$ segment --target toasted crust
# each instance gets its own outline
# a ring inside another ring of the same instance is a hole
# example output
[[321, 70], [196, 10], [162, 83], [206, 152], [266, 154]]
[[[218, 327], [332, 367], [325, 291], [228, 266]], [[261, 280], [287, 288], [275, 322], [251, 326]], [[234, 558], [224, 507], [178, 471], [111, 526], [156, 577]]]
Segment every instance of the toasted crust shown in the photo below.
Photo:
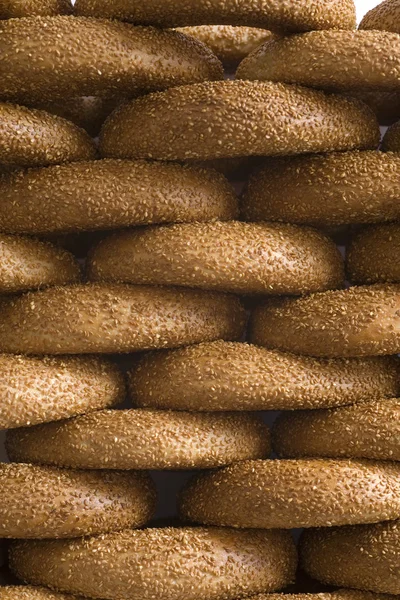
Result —
[[391, 126], [386, 132], [383, 138], [381, 147], [384, 152], [393, 152], [397, 153], [400, 152], [400, 120]]
[[95, 159], [96, 154], [95, 146], [87, 133], [69, 121], [41, 110], [32, 109], [6, 103], [0, 103], [0, 163], [13, 167], [44, 166], [66, 162]]
[[70, 358], [66, 357], [57, 358], [51, 357], [40, 358], [2, 354], [0, 358], [0, 430], [34, 425], [40, 423], [60, 420], [115, 405], [123, 401], [125, 396], [125, 385], [124, 378], [115, 365], [106, 360], [89, 357]]
[[51, 354], [120, 353], [155, 348], [166, 348], [215, 339], [237, 339], [242, 336], [244, 328], [244, 311], [237, 297], [221, 294], [191, 290], [110, 284], [93, 284], [51, 288], [2, 302], [0, 318], [0, 351], [16, 353]]
[[304, 298], [278, 300], [257, 308], [253, 313], [250, 338], [253, 343], [271, 348], [275, 348], [313, 356], [360, 356], [394, 354], [400, 353], [400, 331], [398, 314], [400, 309], [400, 285], [375, 285], [355, 287], [349, 289], [315, 294]]
[[312, 531], [306, 532], [303, 536], [301, 547], [301, 557], [304, 568], [314, 577], [324, 582], [334, 585], [340, 585], [383, 593], [400, 594], [399, 572], [400, 568], [400, 520], [386, 523]]
[[137, 409], [133, 410], [100, 411], [71, 420], [8, 432], [7, 449], [10, 460], [88, 469], [200, 469], [214, 468], [250, 458], [267, 458], [270, 452], [269, 428], [257, 417], [250, 415], [173, 412]]
[[78, 14], [108, 18], [117, 18], [143, 24], [152, 24], [163, 27], [175, 27], [180, 26], [210, 24], [244, 25], [290, 31], [302, 31], [333, 28], [344, 29], [355, 29], [355, 3], [351, 0], [340, 0], [334, 3], [324, 0], [297, 0], [295, 4], [289, 0], [255, 0], [236, 2], [224, 0], [211, 0], [205, 4], [188, 0], [151, 0], [145, 4], [138, 0], [118, 0], [111, 3], [106, 0], [76, 0], [76, 10]]
[[155, 492], [154, 485], [146, 473], [91, 472], [67, 470], [23, 464], [0, 464], [0, 480], [2, 492], [2, 501], [0, 507], [3, 538], [69, 538], [118, 530], [127, 527], [138, 527], [146, 523], [152, 516], [155, 508]]
[[209, 159], [263, 155], [277, 155], [377, 147], [379, 140], [378, 124], [371, 110], [360, 102], [337, 96], [328, 96], [314, 90], [274, 83], [242, 81], [222, 81], [183, 86], [140, 98], [117, 109], [104, 124], [100, 139], [100, 145], [103, 156], [122, 158], [149, 158], [165, 160]]
[[343, 260], [334, 243], [321, 233], [311, 229], [301, 229], [290, 225], [264, 224], [249, 224], [236, 221], [227, 223], [185, 224], [118, 233], [102, 241], [91, 253], [88, 265], [89, 279], [95, 281], [117, 281], [137, 284], [174, 285], [245, 294], [298, 294], [341, 287], [344, 283]]
[[391, 125], [400, 118], [400, 92], [397, 90], [392, 91], [372, 90], [352, 90], [351, 96], [356, 98], [362, 101], [369, 106], [376, 116], [380, 125], [385, 126]]
[[40, 587], [17, 585], [19, 586], [5, 586], [1, 588], [1, 594], [2, 600], [83, 600], [83, 598], [64, 594], [50, 590], [46, 588]]
[[241, 204], [242, 214], [246, 220], [261, 221], [280, 221], [321, 226], [368, 223], [400, 219], [400, 205], [398, 201], [400, 193], [400, 156], [392, 153], [384, 153], [376, 151], [351, 152], [306, 156], [275, 158], [267, 160], [262, 168], [252, 176]]
[[374, 358], [321, 360], [267, 349], [247, 344], [217, 341], [166, 352], [154, 352], [142, 358], [129, 373], [129, 391], [134, 403], [138, 406], [165, 409], [203, 411], [290, 410], [302, 408], [323, 408], [400, 395], [400, 363], [396, 358], [382, 357]]
[[[115, 95], [131, 96], [140, 93], [212, 79], [222, 79], [222, 65], [206, 46], [177, 32], [152, 28], [136, 27], [125, 23], [80, 17], [60, 16], [56, 17], [38, 17], [5, 21], [1, 24], [0, 51], [2, 58], [0, 65], [0, 96], [6, 99], [20, 102], [47, 101], [78, 96]], [[47, 57], [43, 61], [43, 52]]]
[[30, 238], [0, 234], [0, 293], [13, 293], [47, 286], [68, 284], [78, 282], [80, 278], [80, 266], [73, 255], [51, 244]]
[[75, 541], [31, 542], [13, 543], [10, 559], [13, 570], [24, 580], [48, 585], [53, 588], [95, 597], [102, 596], [109, 599], [125, 598], [129, 600], [197, 600], [232, 599], [257, 593], [279, 590], [292, 581], [296, 566], [296, 554], [292, 538], [285, 532], [237, 531], [229, 529], [207, 528], [155, 528], [138, 531], [128, 531]]
[[76, 163], [53, 168], [38, 169], [10, 174], [0, 179], [0, 229], [4, 231], [33, 233], [72, 232], [107, 229], [166, 222], [228, 220], [235, 218], [238, 212], [238, 203], [233, 189], [223, 176], [215, 171], [158, 162], [105, 160]]
[[237, 79], [275, 81], [291, 83], [330, 90], [370, 89], [389, 90], [397, 90], [400, 73], [400, 34], [379, 31], [332, 31], [315, 31], [295, 36], [281, 38], [264, 44], [251, 53], [239, 66], [236, 75]]
[[358, 284], [371, 283], [400, 282], [400, 266], [398, 258], [400, 253], [400, 225], [396, 224], [389, 224], [366, 229], [354, 237], [347, 251], [347, 272], [351, 281]]
[[244, 461], [217, 471], [199, 476], [187, 484], [180, 498], [180, 514], [184, 519], [209, 525], [218, 525], [248, 528], [276, 528], [291, 529], [376, 522], [396, 518], [400, 510], [400, 464], [358, 460], [303, 459], [299, 460], [272, 460]]
[[300, 457], [363, 458], [400, 461], [400, 399], [386, 399], [327, 410], [307, 411], [301, 411], [281, 415], [275, 423], [273, 431], [274, 449], [282, 457], [296, 458]]
[[2, 0], [0, 7], [0, 19], [5, 19], [26, 17], [33, 16], [51, 16], [65, 14], [71, 14], [73, 10], [71, 0]]
[[400, 33], [400, 6], [398, 0], [384, 0], [365, 14], [358, 28], [365, 30], [382, 30]]

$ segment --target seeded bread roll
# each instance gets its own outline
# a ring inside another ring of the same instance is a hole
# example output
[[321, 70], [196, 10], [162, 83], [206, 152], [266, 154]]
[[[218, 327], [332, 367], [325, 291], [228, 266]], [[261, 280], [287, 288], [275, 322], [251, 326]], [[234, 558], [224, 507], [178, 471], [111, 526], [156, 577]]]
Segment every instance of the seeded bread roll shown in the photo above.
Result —
[[317, 359], [263, 348], [248, 344], [217, 341], [170, 351], [149, 353], [136, 363], [129, 373], [129, 393], [136, 406], [161, 409], [200, 411], [287, 410], [303, 408], [324, 408], [400, 395], [400, 362], [395, 357], [369, 357], [361, 359]]
[[118, 530], [127, 527], [140, 527], [151, 518], [155, 509], [155, 492], [154, 485], [147, 473], [92, 472], [65, 470], [49, 467], [44, 467], [27, 464], [4, 464], [0, 464], [0, 482], [2, 493], [2, 501], [0, 505], [0, 514], [2, 526], [2, 536], [6, 538], [69, 538]]
[[69, 16], [37, 17], [0, 22], [0, 52], [2, 59], [0, 66], [0, 97], [17, 102], [41, 102], [78, 96], [129, 96], [170, 87], [207, 80], [221, 79], [223, 74], [221, 63], [206, 46], [175, 31], [165, 31], [153, 28], [138, 27], [114, 21]]
[[277, 299], [255, 309], [252, 318], [250, 339], [253, 343], [270, 348], [274, 348], [312, 356], [333, 357], [385, 355], [400, 353], [400, 323], [399, 319], [400, 301], [400, 285], [375, 285], [355, 287], [349, 289], [319, 293], [297, 299]]
[[238, 339], [244, 334], [245, 316], [241, 303], [235, 296], [201, 291], [145, 286], [131, 286], [120, 284], [93, 284], [50, 288], [39, 292], [29, 293], [15, 299], [4, 300], [1, 304], [0, 319], [0, 351], [13, 353], [48, 354], [123, 353], [155, 348], [167, 348], [216, 339]]
[[323, 457], [336, 458], [345, 457], [400, 461], [400, 399], [392, 398], [357, 404], [328, 410], [300, 411], [281, 415], [275, 423], [273, 431], [274, 448], [279, 456], [291, 458], [312, 457]]
[[307, 572], [319, 580], [337, 586], [345, 586], [382, 593], [395, 594], [400, 594], [400, 582], [399, 578], [400, 564], [400, 520], [370, 525], [324, 529], [305, 532], [301, 544], [301, 555], [302, 563]]
[[248, 221], [280, 221], [319, 226], [332, 226], [348, 224], [373, 223], [400, 219], [400, 156], [393, 153], [386, 153], [375, 151], [350, 152], [294, 157], [270, 158], [252, 176], [241, 203], [242, 216]]
[[400, 282], [400, 263], [398, 259], [400, 251], [400, 225], [394, 223], [391, 224], [368, 228], [362, 231], [353, 238], [347, 252], [347, 272], [350, 280], [355, 283], [362, 284], [393, 282]]
[[292, 154], [340, 150], [376, 148], [380, 138], [377, 121], [371, 110], [361, 102], [295, 86], [264, 82], [236, 81], [204, 82], [172, 89], [160, 93], [147, 95], [124, 105], [115, 111], [104, 124], [100, 138], [100, 147], [103, 155], [118, 158], [149, 158], [163, 160], [211, 159], [248, 156]]
[[0, 19], [18, 18], [32, 16], [51, 16], [63, 14], [72, 14], [73, 8], [70, 0], [2, 0], [0, 7]]
[[229, 526], [243, 528], [277, 528], [290, 529], [377, 522], [397, 518], [400, 513], [400, 464], [395, 463], [361, 460], [344, 460], [302, 459], [298, 460], [266, 460], [244, 461], [217, 471], [198, 476], [186, 485], [180, 498], [180, 515], [186, 520], [210, 525]]
[[373, 90], [352, 90], [351, 96], [356, 98], [362, 101], [369, 106], [376, 116], [380, 125], [385, 126], [391, 125], [400, 118], [400, 92], [396, 90], [391, 91]]
[[382, 143], [381, 149], [385, 152], [393, 152], [397, 153], [400, 152], [400, 120], [391, 126], [386, 132], [383, 138]]
[[221, 174], [214, 171], [159, 162], [104, 160], [63, 165], [55, 168], [38, 169], [10, 174], [0, 179], [0, 229], [4, 231], [34, 233], [62, 233], [97, 230], [166, 222], [228, 220], [234, 219], [238, 212], [237, 198], [232, 187]]
[[86, 132], [67, 120], [41, 110], [32, 109], [7, 103], [0, 103], [0, 162], [6, 166], [15, 167], [44, 166], [59, 163], [94, 159], [96, 155], [95, 145]]
[[348, 92], [352, 89], [397, 90], [400, 73], [400, 34], [380, 31], [332, 31], [315, 31], [293, 36], [284, 37], [262, 45], [245, 58], [239, 66], [236, 75], [237, 79], [275, 81], [296, 84], [334, 91], [342, 90]]
[[64, 594], [41, 587], [17, 585], [19, 586], [6, 586], [1, 588], [1, 596], [2, 600], [85, 600], [81, 597], [73, 596]]
[[400, 33], [400, 5], [398, 0], [384, 0], [365, 14], [358, 28], [365, 30], [382, 30]]
[[160, 600], [203, 600], [232, 599], [257, 593], [282, 589], [293, 580], [296, 567], [296, 553], [293, 541], [288, 533], [280, 531], [238, 531], [231, 529], [207, 528], [172, 528], [168, 527], [121, 532], [73, 541], [23, 542], [13, 544], [10, 557], [11, 566], [21, 579], [53, 588], [96, 598], [136, 600], [150, 600], [156, 597]]

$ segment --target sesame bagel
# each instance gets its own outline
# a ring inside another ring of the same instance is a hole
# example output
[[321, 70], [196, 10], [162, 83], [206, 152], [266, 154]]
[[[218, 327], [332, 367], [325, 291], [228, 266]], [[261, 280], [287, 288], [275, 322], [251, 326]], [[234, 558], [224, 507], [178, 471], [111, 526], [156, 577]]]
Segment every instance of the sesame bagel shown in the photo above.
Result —
[[293, 36], [289, 36], [265, 43], [254, 51], [239, 65], [236, 75], [237, 79], [254, 80], [264, 80], [291, 83], [330, 90], [372, 89], [387, 90], [397, 90], [400, 74], [400, 34], [380, 31], [332, 31], [315, 31]]
[[18, 167], [43, 166], [66, 162], [95, 159], [96, 154], [95, 146], [87, 133], [72, 123], [62, 118], [43, 111], [0, 102], [0, 164]]
[[347, 251], [347, 272], [350, 280], [355, 283], [373, 283], [400, 282], [400, 265], [398, 259], [400, 251], [400, 225], [395, 223], [367, 228], [354, 237], [351, 242]]
[[[223, 74], [221, 63], [206, 46], [175, 31], [165, 31], [153, 28], [137, 27], [125, 23], [80, 17], [59, 16], [55, 17], [39, 17], [5, 21], [0, 24], [0, 51], [2, 58], [0, 65], [0, 97], [13, 101], [50, 101], [64, 97], [85, 96], [97, 96], [131, 95], [212, 79], [221, 79]], [[42, 60], [45, 51], [46, 61]]]
[[34, 233], [61, 233], [108, 229], [156, 223], [193, 221], [230, 220], [238, 215], [238, 203], [234, 190], [222, 175], [214, 171], [159, 162], [102, 160], [24, 171], [7, 175], [0, 179], [0, 229], [4, 231]]
[[377, 522], [397, 518], [400, 514], [400, 464], [386, 462], [355, 460], [302, 459], [298, 460], [269, 460], [245, 461], [197, 477], [186, 485], [180, 499], [180, 514], [184, 519], [209, 525], [229, 526], [243, 528], [290, 529]]
[[233, 296], [201, 291], [112, 284], [92, 284], [50, 288], [1, 302], [0, 316], [0, 351], [13, 353], [48, 354], [121, 353], [156, 348], [167, 348], [216, 339], [238, 339], [243, 335], [245, 315], [239, 300]]
[[13, 293], [53, 285], [60, 285], [78, 282], [80, 278], [80, 267], [74, 256], [68, 252], [53, 245], [42, 241], [26, 237], [15, 236], [0, 234], [0, 293]]
[[91, 281], [117, 281], [137, 284], [174, 285], [245, 294], [298, 294], [341, 287], [344, 283], [343, 260], [334, 243], [321, 233], [311, 229], [301, 229], [291, 225], [267, 224], [251, 224], [237, 221], [227, 223], [183, 224], [132, 231], [120, 232], [100, 242], [93, 250], [89, 258], [88, 275]]
[[270, 348], [275, 348], [307, 355], [332, 357], [341, 356], [360, 356], [394, 354], [400, 353], [400, 324], [399, 320], [400, 300], [400, 285], [376, 285], [355, 287], [349, 289], [315, 294], [303, 298], [277, 300], [266, 305], [257, 307], [253, 314], [251, 328], [250, 339], [253, 343]]
[[2, 600], [83, 600], [83, 598], [77, 598], [79, 597], [64, 594], [41, 587], [17, 585], [19, 586], [5, 586], [1, 588], [1, 596]]
[[4, 464], [0, 465], [0, 483], [2, 491], [2, 499], [0, 509], [3, 538], [69, 538], [118, 530], [127, 527], [138, 527], [146, 523], [152, 516], [155, 508], [155, 490], [149, 476], [145, 473], [92, 472], [65, 470], [49, 467], [44, 467], [27, 464]]
[[176, 412], [138, 409], [100, 411], [71, 420], [8, 432], [7, 449], [10, 460], [88, 469], [208, 469], [251, 458], [267, 458], [270, 452], [269, 428], [258, 418], [251, 415]]
[[380, 125], [385, 126], [391, 125], [400, 118], [400, 92], [397, 90], [388, 91], [374, 90], [352, 90], [351, 96], [356, 98], [362, 101], [369, 106], [376, 116]]
[[360, 102], [337, 96], [328, 96], [314, 90], [274, 83], [241, 81], [204, 82], [203, 83], [171, 89], [161, 93], [144, 96], [124, 105], [115, 111], [104, 124], [100, 138], [100, 146], [103, 156], [122, 158], [148, 158], [166, 160], [208, 159], [264, 155], [292, 154], [377, 147], [379, 140], [377, 121], [370, 109]]
[[60, 420], [115, 405], [123, 401], [125, 396], [124, 378], [117, 368], [109, 361], [91, 357], [47, 357], [41, 358], [0, 354], [0, 430], [34, 425], [40, 423]]
[[383, 593], [400, 594], [400, 582], [399, 578], [400, 564], [400, 521], [393, 521], [386, 523], [309, 531], [304, 533], [301, 546], [301, 557], [303, 565], [307, 572], [317, 579], [330, 584], [344, 586]]
[[10, 557], [11, 566], [21, 579], [37, 584], [47, 585], [52, 588], [96, 598], [136, 600], [203, 600], [230, 599], [283, 588], [293, 580], [296, 567], [296, 553], [293, 541], [285, 531], [238, 531], [230, 529], [208, 528], [171, 528], [167, 527], [121, 532], [74, 541], [22, 542], [13, 544]]
[[2, 0], [0, 7], [0, 19], [18, 18], [32, 16], [51, 16], [63, 14], [71, 14], [73, 9], [70, 0]]
[[394, 357], [371, 357], [360, 359], [318, 359], [286, 353], [241, 343], [218, 341], [183, 348], [172, 351], [149, 353], [136, 363], [129, 373], [129, 393], [136, 406], [162, 409], [206, 411], [290, 410], [302, 408], [324, 408], [400, 395], [400, 362]]
[[400, 152], [400, 120], [391, 126], [386, 132], [383, 138], [382, 143], [381, 149], [385, 152], [393, 152], [397, 153]]
[[365, 14], [358, 28], [365, 30], [381, 30], [400, 33], [400, 5], [398, 0], [384, 0]]
[[242, 201], [241, 207], [244, 218], [251, 221], [280, 221], [319, 226], [330, 226], [350, 224], [370, 223], [400, 219], [400, 205], [398, 201], [400, 194], [400, 156], [393, 153], [386, 153], [375, 151], [353, 152], [293, 157], [271, 158], [252, 176]]
[[274, 437], [274, 449], [280, 456], [289, 458], [306, 457], [324, 457], [335, 458], [339, 457], [358, 458], [363, 458], [400, 461], [400, 399], [393, 398], [373, 401], [328, 410], [300, 411], [281, 415], [275, 423], [273, 431]]
[[316, 29], [354, 29], [356, 23], [354, 2], [350, 0], [339, 0], [333, 4], [328, 0], [297, 0], [296, 3], [266, 0], [239, 1], [211, 0], [205, 4], [186, 0], [170, 0], [166, 1], [152, 0], [144, 4], [139, 0], [119, 0], [111, 2], [107, 0], [77, 0], [75, 7], [77, 14], [107, 18], [116, 18], [142, 24], [151, 24], [162, 27], [171, 27], [210, 24], [245, 25], [291, 31], [304, 31]]
[[249, 54], [262, 43], [276, 39], [277, 35], [268, 30], [252, 27], [224, 25], [198, 25], [200, 26], [184, 27], [176, 29], [186, 35], [193, 37], [208, 46], [227, 68], [236, 66], [240, 62]]

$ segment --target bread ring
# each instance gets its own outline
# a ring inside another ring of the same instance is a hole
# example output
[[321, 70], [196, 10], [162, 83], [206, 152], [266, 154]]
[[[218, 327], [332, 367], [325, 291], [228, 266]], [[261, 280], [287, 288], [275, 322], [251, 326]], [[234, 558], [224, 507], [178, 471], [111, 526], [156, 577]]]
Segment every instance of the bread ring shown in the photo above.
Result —
[[86, 469], [208, 469], [251, 458], [267, 458], [270, 452], [269, 428], [258, 418], [251, 415], [173, 412], [137, 409], [127, 410], [100, 411], [71, 420], [8, 432], [7, 451], [11, 460]]
[[400, 121], [398, 121], [389, 128], [386, 132], [383, 138], [381, 148], [385, 152], [393, 152], [397, 153], [400, 152]]
[[227, 220], [235, 218], [238, 212], [238, 201], [233, 189], [223, 176], [213, 171], [159, 162], [102, 160], [90, 162], [84, 162], [14, 173], [0, 179], [0, 229], [4, 231], [34, 233], [67, 232], [114, 228], [165, 222]]
[[275, 158], [267, 160], [261, 169], [252, 176], [241, 205], [243, 217], [251, 221], [280, 221], [321, 226], [367, 223], [400, 219], [400, 205], [398, 200], [400, 195], [400, 155], [375, 151], [322, 154], [321, 155]]
[[77, 0], [75, 7], [76, 14], [106, 18], [117, 18], [136, 23], [156, 25], [162, 27], [170, 27], [209, 24], [245, 25], [290, 31], [300, 31], [335, 28], [344, 29], [354, 29], [356, 23], [354, 2], [350, 0], [339, 0], [333, 4], [327, 0], [303, 0], [283, 6], [282, 2], [266, 0], [231, 2], [224, 0], [213, 0], [204, 4], [187, 0], [170, 0], [166, 1], [151, 0], [145, 4], [138, 0], [115, 0], [111, 3], [107, 0]]
[[304, 408], [324, 408], [400, 395], [400, 362], [394, 357], [376, 357], [360, 359], [316, 359], [267, 349], [247, 344], [217, 341], [166, 352], [153, 352], [142, 358], [129, 373], [129, 392], [136, 406], [164, 409], [203, 411], [286, 410]]
[[398, 258], [400, 251], [400, 225], [395, 223], [367, 228], [354, 237], [349, 246], [347, 252], [347, 270], [350, 280], [355, 283], [373, 283], [400, 282], [400, 266]]
[[384, 399], [327, 410], [301, 411], [281, 415], [275, 423], [273, 431], [274, 437], [274, 449], [280, 456], [292, 458], [305, 457], [322, 457], [337, 458], [342, 457], [400, 461], [400, 399]]
[[53, 245], [42, 241], [26, 237], [15, 236], [0, 234], [0, 294], [13, 293], [46, 286], [76, 283], [80, 278], [80, 267], [74, 256], [68, 252]]
[[43, 111], [0, 102], [0, 162], [6, 165], [23, 167], [32, 166], [44, 166], [57, 163], [94, 159], [96, 155], [95, 145], [86, 132], [67, 120]]
[[321, 581], [335, 585], [340, 585], [383, 593], [400, 594], [400, 582], [399, 578], [400, 562], [400, 520], [391, 522], [368, 525], [317, 530], [304, 532], [301, 547], [301, 557], [304, 568], [314, 577]]
[[353, 90], [350, 95], [362, 101], [369, 106], [376, 116], [380, 125], [384, 126], [391, 125], [400, 118], [400, 92], [397, 90], [391, 91], [357, 90]]
[[394, 354], [400, 353], [400, 285], [377, 285], [354, 287], [349, 289], [315, 294], [297, 299], [278, 300], [268, 305], [258, 307], [253, 314], [250, 339], [253, 343], [268, 347], [314, 356], [334, 357], [339, 356], [360, 356]]
[[244, 310], [236, 296], [191, 290], [110, 284], [94, 284], [51, 288], [2, 302], [0, 314], [0, 351], [14, 353], [47, 354], [121, 353], [156, 348], [165, 348], [218, 339], [238, 339], [243, 335], [245, 322]]
[[347, 92], [352, 89], [398, 90], [400, 73], [400, 36], [396, 33], [377, 31], [331, 31], [315, 31], [293, 36], [284, 37], [262, 45], [245, 58], [239, 66], [236, 75], [237, 79], [277, 81], [336, 91], [341, 90]]
[[0, 465], [0, 481], [2, 492], [2, 499], [0, 509], [3, 538], [69, 538], [117, 530], [127, 527], [138, 527], [146, 523], [151, 517], [155, 509], [155, 490], [150, 478], [146, 473], [92, 472], [66, 470], [25, 464], [4, 464]]
[[[23, 102], [46, 101], [75, 96], [117, 95], [130, 96], [140, 93], [212, 79], [221, 79], [223, 74], [221, 63], [206, 46], [175, 31], [167, 31], [151, 28], [135, 27], [125, 23], [80, 17], [60, 16], [56, 17], [39, 17], [5, 21], [0, 24], [0, 52], [2, 59], [0, 66], [0, 96], [9, 100]], [[83, 43], [86, 52], [81, 52]], [[42, 59], [46, 52], [46, 62]]]
[[185, 527], [181, 528], [157, 528], [134, 531], [125, 531], [81, 540], [14, 543], [10, 555], [11, 567], [23, 580], [70, 592], [109, 599], [150, 600], [156, 597], [160, 600], [232, 600], [238, 597], [280, 589], [292, 581], [296, 567], [296, 553], [293, 541], [285, 531], [238, 531], [230, 529]]
[[241, 26], [237, 27], [229, 25], [200, 25], [197, 26], [177, 28], [177, 31], [196, 39], [208, 46], [212, 51], [221, 61], [227, 68], [237, 66], [247, 55], [264, 42], [276, 39], [277, 35], [265, 29]]
[[171, 89], [161, 93], [144, 96], [124, 105], [115, 111], [104, 124], [100, 138], [100, 147], [103, 155], [119, 158], [148, 158], [166, 160], [208, 159], [262, 155], [277, 155], [377, 147], [379, 140], [377, 121], [372, 112], [361, 102], [337, 96], [328, 96], [314, 90], [274, 83], [235, 81], [220, 81], [203, 83]]
[[381, 30], [400, 33], [400, 7], [397, 0], [385, 0], [366, 13], [358, 27], [363, 30]]
[[0, 19], [18, 18], [32, 16], [51, 16], [63, 14], [72, 14], [73, 8], [70, 0], [2, 0], [0, 8]]
[[41, 587], [27, 586], [20, 585], [16, 586], [6, 586], [1, 588], [1, 594], [2, 600], [84, 600], [83, 598], [79, 598], [75, 596], [68, 595], [53, 591], [49, 589]]
[[397, 518], [400, 513], [400, 464], [386, 462], [355, 460], [302, 459], [298, 460], [269, 460], [245, 461], [197, 477], [186, 485], [180, 500], [180, 514], [182, 518], [209, 525], [218, 525], [244, 528], [289, 529], [377, 522]]
[[64, 357], [58, 358], [48, 357], [40, 358], [2, 354], [0, 358], [0, 430], [34, 425], [40, 423], [60, 420], [115, 405], [123, 401], [125, 396], [124, 378], [115, 365], [106, 360], [90, 357]]
[[264, 224], [248, 224], [237, 221], [225, 223], [184, 224], [120, 232], [102, 241], [91, 253], [88, 264], [89, 279], [96, 281], [117, 281], [137, 284], [174, 285], [245, 294], [296, 294], [342, 287], [344, 283], [343, 260], [334, 243], [321, 233], [311, 229], [301, 229], [290, 225]]

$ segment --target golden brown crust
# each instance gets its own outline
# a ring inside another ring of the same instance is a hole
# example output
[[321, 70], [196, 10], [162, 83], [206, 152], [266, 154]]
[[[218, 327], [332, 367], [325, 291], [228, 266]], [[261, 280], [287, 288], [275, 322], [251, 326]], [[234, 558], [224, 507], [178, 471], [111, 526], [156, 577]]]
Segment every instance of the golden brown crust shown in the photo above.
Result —
[[175, 27], [180, 26], [209, 24], [245, 25], [270, 29], [283, 29], [287, 31], [304, 31], [318, 29], [355, 29], [355, 3], [351, 0], [339, 0], [333, 3], [328, 0], [297, 0], [295, 4], [290, 0], [248, 0], [244, 2], [233, 2], [225, 0], [212, 0], [204, 4], [190, 0], [151, 0], [145, 3], [138, 0], [115, 0], [111, 3], [106, 0], [77, 0], [75, 7], [78, 14], [108, 18], [116, 18], [143, 24], [152, 24], [163, 27]]
[[93, 472], [67, 470], [24, 464], [0, 464], [0, 482], [2, 493], [0, 512], [3, 538], [69, 538], [118, 530], [129, 527], [138, 527], [144, 525], [152, 516], [155, 509], [155, 489], [150, 477], [146, 473]]
[[17, 585], [19, 586], [7, 586], [1, 587], [1, 596], [2, 600], [84, 600], [83, 598], [64, 594], [41, 587]]
[[34, 425], [45, 422], [60, 420], [115, 405], [123, 401], [125, 396], [125, 385], [124, 378], [116, 366], [107, 360], [90, 357], [47, 357], [41, 358], [0, 354], [0, 430]]
[[197, 477], [186, 485], [180, 499], [180, 514], [184, 519], [209, 525], [218, 525], [245, 528], [278, 528], [289, 529], [377, 522], [397, 518], [400, 508], [400, 463], [357, 460], [302, 459], [298, 460], [268, 460], [246, 461], [212, 472]]
[[125, 23], [80, 17], [60, 16], [56, 17], [35, 17], [1, 22], [0, 52], [2, 59], [0, 66], [0, 96], [9, 100], [21, 102], [47, 101], [78, 96], [126, 96], [212, 79], [222, 79], [222, 64], [206, 46], [177, 32], [133, 26]]
[[400, 352], [400, 332], [399, 321], [400, 299], [400, 285], [393, 285], [356, 286], [350, 289], [320, 293], [297, 299], [282, 299], [257, 307], [253, 314], [251, 327], [250, 340], [254, 343], [270, 348], [275, 348], [307, 355], [328, 357], [382, 355], [396, 354]]
[[80, 279], [80, 267], [74, 256], [68, 252], [49, 243], [26, 237], [15, 236], [0, 234], [0, 293], [13, 293], [47, 286], [77, 283]]
[[282, 294], [299, 294], [342, 287], [344, 283], [343, 260], [334, 243], [320, 232], [288, 225], [243, 223], [238, 221], [226, 222], [184, 224], [149, 228], [133, 231], [120, 232], [100, 242], [90, 254], [88, 264], [88, 276], [91, 281], [116, 281], [136, 284], [173, 285], [236, 293], [277, 295]]
[[316, 359], [240, 343], [217, 341], [165, 352], [153, 352], [142, 358], [129, 372], [129, 392], [136, 406], [164, 409], [208, 411], [273, 410], [290, 410], [302, 408], [324, 408], [400, 395], [400, 363], [395, 357], [369, 357], [361, 359]]
[[121, 158], [149, 158], [165, 160], [209, 159], [261, 155], [277, 155], [377, 147], [379, 140], [378, 124], [371, 110], [358, 101], [338, 96], [329, 96], [317, 91], [283, 84], [243, 81], [223, 81], [219, 82], [208, 82], [171, 89], [157, 94], [151, 94], [133, 101], [116, 110], [105, 123], [100, 138], [101, 151], [103, 155]]
[[321, 226], [348, 224], [370, 223], [400, 219], [400, 205], [398, 201], [400, 193], [400, 156], [392, 153], [384, 153], [376, 151], [348, 152], [306, 156], [275, 158], [268, 159], [260, 170], [252, 176], [241, 203], [242, 214], [247, 221], [280, 221]]
[[72, 123], [62, 118], [43, 111], [6, 103], [0, 103], [0, 163], [14, 167], [44, 166], [66, 162], [95, 159], [96, 151], [94, 144], [87, 133]]
[[2, 0], [0, 7], [0, 19], [18, 18], [32, 16], [51, 16], [65, 14], [63, 15], [71, 14], [73, 10], [71, 0]]
[[[286, 593], [262, 594], [252, 597], [252, 600], [398, 600], [397, 596], [392, 596], [385, 594], [377, 594], [365, 591], [348, 589], [341, 589], [333, 592], [325, 592], [311, 593], [311, 591], [307, 591], [306, 593]], [[310, 585], [311, 583], [317, 586], [318, 582], [313, 581], [309, 582], [307, 578], [307, 584]], [[304, 577], [304, 572], [300, 573]]]
[[400, 152], [400, 120], [391, 126], [386, 132], [383, 138], [381, 148], [385, 152], [393, 152], [397, 153]]
[[144, 286], [132, 286], [120, 284], [93, 284], [50, 288], [34, 293], [28, 293], [18, 298], [2, 301], [0, 316], [0, 351], [14, 353], [45, 354], [121, 353], [156, 348], [167, 348], [216, 339], [240, 339], [244, 329], [244, 310], [236, 296], [200, 291]]
[[90, 596], [131, 600], [226, 600], [281, 589], [293, 580], [296, 566], [296, 553], [292, 539], [286, 532], [237, 531], [225, 528], [185, 528], [146, 529], [139, 531], [127, 531], [75, 541], [23, 542], [13, 544], [10, 560], [13, 570], [24, 580], [58, 589]]
[[270, 31], [263, 29], [252, 27], [224, 25], [200, 25], [196, 26], [177, 28], [177, 30], [186, 35], [193, 37], [208, 46], [227, 68], [234, 67], [256, 48], [263, 43], [277, 38], [278, 36]]
[[400, 73], [400, 34], [380, 31], [315, 31], [293, 36], [284, 37], [264, 44], [251, 53], [239, 66], [236, 75], [237, 79], [277, 81], [331, 90], [342, 90], [348, 92], [352, 89], [364, 89], [397, 90]]
[[358, 28], [365, 30], [382, 30], [400, 33], [400, 6], [398, 0], [384, 0], [365, 14]]
[[165, 222], [224, 220], [234, 219], [238, 212], [237, 198], [232, 187], [221, 174], [214, 171], [159, 162], [104, 160], [77, 163], [43, 169], [37, 169], [11, 174], [0, 179], [0, 229], [4, 231], [34, 233], [67, 232], [108, 229]]
[[11, 460], [86, 469], [209, 469], [252, 458], [267, 458], [270, 453], [270, 440], [268, 427], [257, 417], [251, 415], [175, 412], [137, 409], [129, 410], [100, 411], [71, 420], [8, 432], [6, 445], [8, 454]]
[[282, 414], [274, 424], [273, 433], [274, 448], [278, 455], [290, 458], [313, 457], [323, 457], [336, 458], [345, 457], [400, 461], [400, 399], [393, 398], [358, 404], [327, 410], [305, 411], [299, 411], [288, 414]]
[[365, 229], [353, 238], [347, 250], [346, 261], [347, 259], [347, 271], [349, 278], [353, 283], [364, 284], [392, 282], [400, 282], [400, 263], [398, 259], [400, 254], [400, 225], [394, 223]]
[[307, 572], [317, 579], [330, 584], [362, 589], [381, 593], [400, 594], [400, 582], [399, 578], [400, 564], [400, 520], [380, 524], [327, 529], [305, 532], [301, 545], [301, 556], [303, 565]]
[[367, 104], [376, 115], [380, 125], [385, 126], [391, 125], [400, 118], [400, 92], [396, 90], [392, 91], [372, 90], [352, 90], [350, 95]]

